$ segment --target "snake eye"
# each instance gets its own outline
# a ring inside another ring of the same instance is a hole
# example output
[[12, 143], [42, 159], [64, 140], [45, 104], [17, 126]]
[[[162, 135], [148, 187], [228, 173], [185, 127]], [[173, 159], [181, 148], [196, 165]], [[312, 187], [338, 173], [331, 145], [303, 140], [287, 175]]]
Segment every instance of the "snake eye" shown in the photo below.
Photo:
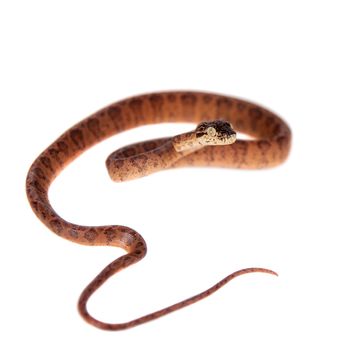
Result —
[[207, 130], [207, 132], [208, 136], [212, 137], [216, 136], [216, 132], [217, 133], [215, 128], [213, 127], [209, 127]]

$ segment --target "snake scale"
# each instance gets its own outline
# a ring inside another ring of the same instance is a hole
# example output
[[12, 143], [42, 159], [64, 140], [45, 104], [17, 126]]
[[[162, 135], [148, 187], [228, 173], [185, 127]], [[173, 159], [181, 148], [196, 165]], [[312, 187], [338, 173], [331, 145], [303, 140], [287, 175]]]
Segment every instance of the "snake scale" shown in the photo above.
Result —
[[[84, 226], [67, 222], [56, 213], [49, 202], [48, 193], [50, 185], [55, 178], [66, 166], [83, 152], [97, 143], [111, 136], [129, 129], [145, 125], [166, 122], [183, 122], [198, 123], [197, 128], [193, 131], [172, 137], [146, 141], [127, 146], [111, 154], [106, 162], [110, 176], [115, 181], [123, 181], [143, 176], [162, 169], [187, 166], [207, 166], [255, 169], [276, 166], [285, 160], [288, 155], [291, 144], [291, 132], [287, 124], [272, 112], [255, 104], [236, 98], [211, 93], [184, 91], [176, 91], [146, 94], [122, 100], [100, 110], [70, 128], [37, 157], [30, 168], [26, 180], [26, 192], [31, 206], [36, 215], [48, 228], [61, 237], [76, 243], [86, 245], [115, 246], [124, 249], [126, 253], [105, 267], [83, 291], [78, 302], [78, 309], [81, 315], [88, 323], [105, 330], [120, 330], [129, 328], [157, 318], [198, 301], [213, 293], [232, 279], [245, 273], [256, 272], [276, 273], [270, 270], [261, 268], [248, 268], [234, 272], [204, 292], [178, 303], [145, 316], [123, 323], [106, 323], [93, 318], [87, 311], [87, 300], [106, 280], [117, 272], [141, 260], [146, 254], [146, 243], [140, 234], [128, 227], [116, 225], [98, 226]], [[237, 139], [235, 130], [250, 136], [250, 139]]]

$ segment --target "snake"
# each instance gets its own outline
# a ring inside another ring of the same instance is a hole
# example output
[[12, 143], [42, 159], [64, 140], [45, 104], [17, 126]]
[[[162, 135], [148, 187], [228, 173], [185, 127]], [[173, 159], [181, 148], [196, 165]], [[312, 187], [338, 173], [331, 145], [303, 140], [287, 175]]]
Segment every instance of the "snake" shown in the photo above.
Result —
[[133, 229], [122, 225], [84, 226], [68, 222], [57, 214], [50, 203], [48, 193], [50, 185], [62, 170], [82, 153], [94, 145], [112, 136], [130, 129], [146, 125], [162, 123], [189, 123], [197, 125], [192, 131], [173, 136], [145, 141], [126, 146], [112, 153], [106, 160], [107, 169], [112, 180], [119, 182], [139, 178], [161, 170], [189, 166], [252, 169], [270, 168], [279, 165], [287, 158], [291, 147], [291, 130], [285, 121], [271, 111], [259, 105], [242, 99], [221, 94], [195, 91], [164, 91], [129, 97], [104, 107], [67, 130], [40, 154], [30, 166], [26, 179], [26, 194], [32, 209], [38, 218], [53, 232], [63, 238], [78, 244], [92, 246], [112, 246], [121, 248], [126, 252], [106, 266], [83, 290], [78, 301], [78, 310], [83, 319], [92, 325], [104, 330], [124, 330], [158, 318], [196, 302], [210, 295], [233, 279], [246, 273], [259, 272], [277, 275], [273, 270], [257, 267], [241, 269], [229, 275], [205, 291], [172, 305], [138, 318], [120, 323], [106, 323], [95, 318], [88, 312], [87, 303], [92, 294], [113, 275], [145, 258], [147, 247], [144, 238]]

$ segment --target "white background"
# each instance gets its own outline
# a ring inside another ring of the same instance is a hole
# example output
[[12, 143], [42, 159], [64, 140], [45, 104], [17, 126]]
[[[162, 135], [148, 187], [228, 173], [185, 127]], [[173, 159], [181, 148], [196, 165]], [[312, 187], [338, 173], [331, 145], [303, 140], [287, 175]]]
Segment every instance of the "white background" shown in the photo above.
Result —
[[[350, 282], [349, 225], [349, 112], [350, 68], [349, 39], [350, 27], [348, 1], [28, 1], [2, 1], [0, 6], [1, 64], [0, 68], [1, 168], [1, 250], [0, 345], [1, 349], [141, 349], [182, 349], [186, 348], [245, 349], [297, 349], [318, 348], [349, 349]], [[122, 224], [132, 227], [144, 236], [148, 244], [148, 254], [142, 262], [115, 276], [92, 298], [89, 307], [94, 316], [109, 322], [125, 321], [181, 300], [205, 289], [232, 271], [245, 267], [260, 266], [275, 269], [280, 276], [253, 274], [240, 277], [206, 300], [161, 319], [127, 331], [111, 333], [96, 329], [82, 321], [75, 308], [82, 288], [109, 262], [123, 253], [118, 249], [80, 246], [57, 237], [41, 224], [28, 206], [24, 185], [26, 172], [36, 156], [67, 128], [107, 104], [135, 94], [169, 89], [189, 89], [219, 92], [249, 99], [270, 108], [287, 120], [293, 131], [293, 147], [290, 159], [281, 167], [263, 171], [248, 171], [213, 169], [189, 169], [166, 171], [129, 183], [117, 184], [110, 181], [104, 167], [104, 161], [108, 154], [122, 145], [149, 138], [175, 134], [189, 129], [193, 125], [163, 125], [138, 129], [117, 136], [91, 149], [65, 170], [54, 183], [50, 193], [53, 205], [64, 218], [80, 224]]]

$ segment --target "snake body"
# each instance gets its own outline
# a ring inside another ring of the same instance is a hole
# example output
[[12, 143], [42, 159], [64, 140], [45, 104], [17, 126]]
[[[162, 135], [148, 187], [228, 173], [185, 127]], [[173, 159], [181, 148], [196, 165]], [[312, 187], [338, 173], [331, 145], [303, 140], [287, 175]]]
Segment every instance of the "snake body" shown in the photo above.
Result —
[[[82, 317], [91, 324], [104, 330], [122, 330], [155, 319], [206, 297], [237, 276], [251, 272], [263, 272], [275, 274], [273, 271], [261, 268], [251, 268], [240, 270], [228, 276], [204, 292], [166, 308], [128, 322], [111, 324], [97, 320], [88, 313], [86, 305], [89, 298], [108, 278], [117, 272], [141, 260], [145, 255], [147, 250], [145, 241], [140, 234], [128, 227], [116, 225], [100, 226], [84, 226], [67, 222], [56, 213], [49, 202], [48, 193], [50, 185], [55, 178], [66, 166], [83, 152], [97, 143], [120, 132], [140, 126], [165, 122], [187, 122], [200, 124], [195, 131], [172, 137], [146, 141], [127, 146], [111, 154], [106, 162], [110, 176], [115, 181], [123, 181], [147, 175], [153, 172], [167, 168], [190, 166], [207, 166], [255, 169], [276, 166], [285, 160], [289, 153], [291, 142], [291, 132], [287, 124], [272, 112], [255, 104], [236, 98], [210, 93], [177, 91], [146, 94], [122, 100], [102, 109], [70, 128], [37, 157], [28, 171], [26, 183], [26, 191], [31, 207], [40, 220], [52, 231], [63, 238], [79, 244], [88, 245], [117, 246], [125, 250], [126, 254], [118, 258], [103, 269], [83, 291], [78, 302], [78, 309]], [[234, 125], [236, 130], [252, 137], [250, 140], [232, 139], [226, 144], [217, 138], [212, 143], [212, 136], [218, 134], [216, 127], [221, 127], [232, 136], [235, 132], [226, 130], [227, 124]], [[199, 141], [204, 133], [206, 138], [204, 142]]]

